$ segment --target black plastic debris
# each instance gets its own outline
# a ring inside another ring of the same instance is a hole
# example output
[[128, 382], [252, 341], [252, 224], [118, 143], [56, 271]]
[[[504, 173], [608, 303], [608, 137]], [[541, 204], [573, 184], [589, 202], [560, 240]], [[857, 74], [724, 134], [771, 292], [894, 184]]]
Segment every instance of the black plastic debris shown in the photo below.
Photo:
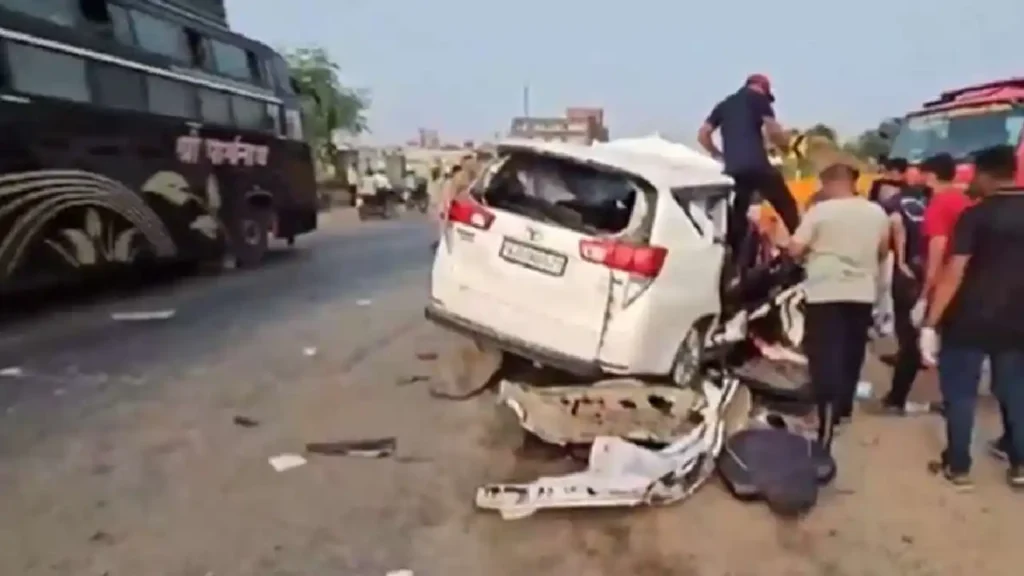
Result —
[[438, 354], [434, 352], [421, 352], [416, 354], [417, 359], [424, 361], [434, 361], [438, 359]]
[[425, 382], [430, 380], [430, 376], [420, 375], [412, 375], [410, 376], [406, 376], [401, 378], [397, 381], [397, 385], [402, 386], [410, 385], [416, 383], [421, 382]]
[[368, 458], [384, 458], [392, 456], [397, 448], [397, 440], [393, 437], [369, 439], [350, 441], [343, 441], [312, 443], [306, 444], [306, 452], [313, 454], [339, 456], [352, 456]]
[[234, 417], [233, 420], [234, 424], [241, 427], [250, 428], [256, 427], [260, 424], [257, 420], [244, 416], [239, 415]]

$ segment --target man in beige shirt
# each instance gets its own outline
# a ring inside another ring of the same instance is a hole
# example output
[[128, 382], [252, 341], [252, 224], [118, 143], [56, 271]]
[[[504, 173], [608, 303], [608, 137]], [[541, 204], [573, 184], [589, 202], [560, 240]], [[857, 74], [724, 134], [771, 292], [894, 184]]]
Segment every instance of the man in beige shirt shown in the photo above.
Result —
[[818, 435], [823, 447], [829, 451], [835, 425], [851, 416], [854, 398], [864, 358], [878, 278], [889, 247], [889, 220], [882, 207], [856, 194], [857, 170], [845, 164], [832, 164], [819, 175], [822, 184], [821, 201], [810, 207], [791, 238], [781, 238], [780, 244], [794, 257], [804, 261], [807, 278], [805, 282], [806, 302], [804, 349], [807, 356], [812, 388], [818, 402]]

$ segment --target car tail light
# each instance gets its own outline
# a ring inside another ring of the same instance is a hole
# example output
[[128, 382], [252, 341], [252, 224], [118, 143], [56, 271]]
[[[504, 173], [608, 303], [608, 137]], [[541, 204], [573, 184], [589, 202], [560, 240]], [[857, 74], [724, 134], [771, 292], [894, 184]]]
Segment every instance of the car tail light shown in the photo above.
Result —
[[488, 230], [495, 218], [494, 214], [487, 210], [477, 202], [469, 199], [456, 199], [451, 202], [448, 211], [448, 221], [464, 224], [482, 230]]
[[668, 252], [666, 248], [658, 246], [648, 246], [636, 245], [612, 240], [592, 239], [585, 239], [580, 241], [580, 255], [584, 260], [606, 266], [611, 269], [623, 271], [648, 278], [654, 278], [659, 274], [664, 264]]

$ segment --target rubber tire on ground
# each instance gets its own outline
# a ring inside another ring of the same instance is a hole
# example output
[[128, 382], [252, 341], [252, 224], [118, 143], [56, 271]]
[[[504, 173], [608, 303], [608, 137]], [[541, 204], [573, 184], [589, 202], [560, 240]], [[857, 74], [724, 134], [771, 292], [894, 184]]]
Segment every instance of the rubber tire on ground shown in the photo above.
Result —
[[701, 371], [708, 334], [714, 322], [713, 317], [704, 317], [693, 323], [686, 332], [682, 339], [673, 362], [669, 377], [674, 385], [685, 388], [693, 386], [697, 381]]
[[269, 247], [269, 239], [271, 215], [268, 210], [252, 207], [247, 207], [231, 223], [230, 245], [231, 255], [239, 268], [253, 268], [259, 266], [263, 261]]

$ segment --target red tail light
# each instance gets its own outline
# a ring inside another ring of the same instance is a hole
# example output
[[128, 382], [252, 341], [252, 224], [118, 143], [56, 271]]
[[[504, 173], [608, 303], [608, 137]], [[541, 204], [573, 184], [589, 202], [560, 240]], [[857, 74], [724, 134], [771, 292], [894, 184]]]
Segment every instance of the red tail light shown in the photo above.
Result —
[[664, 264], [668, 252], [667, 248], [656, 246], [639, 246], [610, 240], [592, 239], [585, 239], [580, 241], [580, 254], [583, 259], [590, 262], [601, 264], [615, 270], [623, 271], [649, 278], [657, 277]]
[[477, 228], [481, 230], [488, 230], [494, 220], [495, 216], [478, 203], [470, 199], [456, 199], [451, 202], [448, 211], [448, 220]]

